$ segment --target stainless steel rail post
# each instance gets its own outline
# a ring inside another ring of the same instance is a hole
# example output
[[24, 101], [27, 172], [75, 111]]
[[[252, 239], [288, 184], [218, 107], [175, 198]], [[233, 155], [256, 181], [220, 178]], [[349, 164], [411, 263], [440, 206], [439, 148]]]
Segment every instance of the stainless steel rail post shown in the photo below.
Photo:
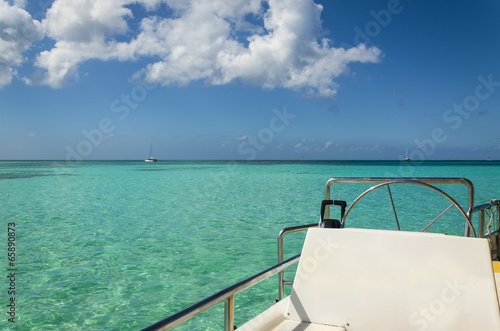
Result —
[[[290, 233], [305, 230], [311, 227], [317, 227], [319, 223], [312, 223], [314, 224], [309, 224], [285, 228], [280, 231], [278, 237], [278, 263], [281, 263], [283, 260], [283, 237], [286, 233]], [[284, 280], [284, 271], [279, 271], [279, 300], [281, 301], [284, 297], [284, 285], [292, 285], [294, 282]]]
[[224, 330], [227, 331], [234, 331], [234, 295], [230, 295], [225, 301], [225, 311]]
[[481, 238], [484, 238], [485, 219], [485, 209], [483, 209], [479, 211], [479, 223], [478, 228], [479, 234], [477, 235]]
[[[278, 263], [283, 262], [283, 236], [288, 233], [306, 230], [313, 227], [318, 226], [318, 223], [309, 224], [294, 226], [287, 228], [283, 228], [278, 235]], [[285, 296], [285, 291], [282, 285], [293, 285], [293, 282], [284, 280], [284, 269], [279, 274], [279, 298], [280, 302]]]

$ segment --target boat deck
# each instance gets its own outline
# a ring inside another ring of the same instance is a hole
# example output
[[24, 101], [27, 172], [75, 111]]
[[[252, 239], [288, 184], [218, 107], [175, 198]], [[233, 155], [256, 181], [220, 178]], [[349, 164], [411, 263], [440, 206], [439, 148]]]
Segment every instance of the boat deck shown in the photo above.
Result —
[[[460, 331], [476, 330], [487, 331], [500, 331], [500, 265], [498, 253], [498, 238], [500, 230], [500, 200], [493, 200], [478, 206], [474, 206], [474, 187], [467, 178], [330, 178], [325, 186], [325, 198], [321, 206], [320, 228], [317, 224], [300, 225], [283, 229], [278, 236], [278, 264], [262, 271], [144, 329], [148, 331], [170, 329], [224, 300], [224, 331], [234, 331], [234, 295], [279, 272], [279, 301], [246, 323], [238, 327], [238, 331], [305, 331], [370, 331], [374, 330], [395, 331], [414, 329], [433, 331], [449, 330]], [[407, 184], [425, 187], [447, 199], [450, 205], [419, 232], [346, 228], [347, 215], [360, 199], [376, 189], [387, 188], [398, 230], [402, 231], [390, 187], [395, 185]], [[465, 220], [464, 237], [424, 232], [454, 206]], [[376, 184], [359, 195], [345, 211], [346, 201], [331, 199], [331, 186], [335, 183], [372, 183]], [[283, 261], [283, 234], [308, 230], [301, 253]], [[447, 193], [429, 184], [464, 184], [468, 190], [468, 206], [464, 209]], [[294, 281], [284, 281], [283, 270], [298, 262]], [[330, 219], [330, 205], [341, 206], [340, 220]], [[291, 295], [284, 297], [283, 285], [293, 285]], [[472, 221], [473, 215], [478, 215], [477, 233]]]

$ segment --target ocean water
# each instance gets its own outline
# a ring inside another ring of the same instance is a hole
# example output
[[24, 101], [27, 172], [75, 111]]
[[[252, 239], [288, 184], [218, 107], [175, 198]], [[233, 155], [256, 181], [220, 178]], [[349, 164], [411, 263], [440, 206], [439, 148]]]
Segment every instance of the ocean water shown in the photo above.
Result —
[[[3, 314], [0, 327], [21, 330], [139, 330], [277, 262], [277, 234], [284, 227], [318, 222], [325, 182], [332, 177], [354, 176], [359, 177], [403, 176], [418, 177], [466, 177], [475, 184], [475, 205], [500, 197], [500, 162], [430, 162], [418, 163], [355, 161], [266, 161], [236, 162], [168, 161], [156, 163], [113, 161], [64, 162], [60, 161], [2, 161], [0, 165], [0, 212], [2, 223], [2, 269], [5, 275], [0, 283]], [[392, 190], [402, 229], [419, 230], [448, 206], [449, 202], [416, 185], [395, 185]], [[346, 226], [395, 229], [394, 217], [387, 191], [380, 189], [366, 196], [349, 215]], [[276, 276], [235, 296], [236, 325], [240, 325], [278, 297]], [[223, 322], [223, 303], [179, 326], [177, 330], [221, 330]], [[464, 227], [463, 218], [453, 209], [435, 223], [429, 230], [461, 235]], [[346, 200], [349, 204], [371, 184], [333, 184], [331, 198]], [[304, 234], [297, 233], [285, 238], [285, 257], [299, 253]], [[464, 185], [437, 185], [463, 204], [467, 203], [467, 191]], [[9, 267], [8, 242], [15, 238], [15, 262]], [[9, 322], [9, 305], [12, 296], [15, 300], [15, 323]], [[15, 268], [15, 294], [7, 294], [12, 281], [8, 276]], [[15, 235], [9, 234], [10, 223], [15, 223]], [[333, 208], [332, 217], [338, 216], [338, 209]]]

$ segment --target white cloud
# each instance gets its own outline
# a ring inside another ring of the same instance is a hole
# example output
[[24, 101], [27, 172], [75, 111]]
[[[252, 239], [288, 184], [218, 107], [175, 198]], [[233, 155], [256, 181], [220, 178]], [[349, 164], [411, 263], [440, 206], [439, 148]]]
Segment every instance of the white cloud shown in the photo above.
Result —
[[30, 48], [31, 44], [35, 41], [42, 39], [43, 36], [40, 22], [33, 20], [29, 14], [23, 8], [26, 2], [22, 1], [15, 1], [13, 6], [4, 0], [0, 0], [0, 88], [11, 83], [14, 76], [17, 75], [16, 67], [20, 66], [26, 59], [22, 54]]
[[[329, 40], [325, 38], [319, 44], [318, 39], [322, 32], [320, 15], [323, 8], [310, 0], [269, 0], [269, 8], [263, 17], [264, 25], [264, 33], [249, 35], [247, 45], [234, 39], [235, 27], [230, 24], [231, 20], [240, 20], [246, 15], [259, 13], [255, 5], [240, 11], [238, 17], [234, 11], [220, 9], [228, 7], [229, 1], [210, 1], [216, 5], [207, 6], [205, 1], [192, 0], [192, 6], [176, 19], [157, 22], [156, 37], [165, 40], [168, 52], [164, 55], [163, 60], [150, 65], [141, 72], [149, 82], [159, 82], [165, 85], [172, 84], [184, 85], [193, 80], [203, 79], [207, 82], [215, 85], [224, 84], [237, 80], [267, 88], [284, 87], [323, 97], [335, 96], [338, 86], [332, 79], [347, 71], [347, 65], [351, 62], [379, 62], [381, 51], [373, 47], [368, 49], [363, 45], [349, 49], [331, 47]], [[194, 25], [199, 28], [193, 33]], [[154, 39], [149, 35], [148, 40]], [[142, 38], [149, 34], [144, 33]]]
[[335, 143], [333, 141], [329, 141], [325, 143], [324, 149], [327, 149]]
[[[129, 29], [126, 19], [133, 18], [132, 10], [124, 6], [137, 1], [127, 0], [98, 1], [94, 0], [55, 0], [46, 13], [46, 18], [41, 22], [47, 36], [57, 41], [55, 47], [48, 51], [41, 52], [37, 58], [36, 65], [44, 70], [45, 74], [38, 83], [49, 85], [55, 88], [60, 88], [71, 82], [78, 81], [78, 66], [85, 61], [92, 59], [107, 60], [120, 57], [116, 56], [117, 48], [116, 36], [125, 35]], [[145, 1], [148, 7], [153, 6], [152, 1]]]
[[299, 150], [303, 150], [305, 151], [310, 149], [312, 143], [314, 143], [314, 141], [308, 141], [308, 139], [306, 138], [302, 138], [302, 140], [294, 146], [294, 149]]
[[[94, 59], [105, 61], [111, 60], [132, 61], [139, 59], [159, 58], [132, 76], [163, 84], [183, 86], [200, 79], [208, 84], [219, 85], [237, 81], [266, 88], [287, 88], [314, 96], [329, 97], [335, 96], [338, 86], [333, 79], [348, 71], [349, 62], [379, 62], [382, 52], [375, 47], [367, 48], [363, 45], [348, 49], [331, 47], [331, 40], [324, 38], [321, 17], [322, 7], [311, 0], [105, 0], [55, 0], [41, 23], [46, 36], [55, 40], [55, 46], [51, 49], [43, 51], [38, 55], [35, 63], [41, 70], [36, 83], [60, 88], [79, 79], [79, 66], [86, 61]], [[159, 6], [168, 6], [173, 12], [170, 18], [157, 16]], [[133, 4], [146, 7], [146, 17], [134, 17]], [[140, 21], [138, 31], [132, 31], [130, 24], [134, 20]], [[23, 9], [8, 6], [18, 11], [23, 11], [27, 19], [36, 24]], [[20, 63], [11, 63], [3, 67], [9, 69]], [[25, 1], [17, 0], [18, 5], [23, 5]], [[3, 6], [7, 6], [4, 0], [0, 0]]]
[[234, 138], [237, 140], [241, 140], [239, 141], [243, 140], [246, 140], [248, 137], [248, 135], [242, 135], [244, 136], [236, 137]]
[[56, 0], [47, 12], [46, 17], [43, 21], [43, 25], [47, 35], [56, 40], [63, 40], [67, 42], [87, 43], [107, 37], [126, 33], [128, 29], [126, 19], [133, 16], [132, 11], [124, 6], [131, 1], [106, 1], [84, 0]]
[[284, 87], [300, 90], [305, 89], [306, 93], [326, 97], [333, 97], [336, 93], [337, 85], [332, 79], [343, 73], [346, 69], [349, 62], [378, 62], [381, 52], [376, 48], [368, 49], [363, 45], [346, 50], [342, 48], [334, 48], [329, 46], [329, 40], [325, 38], [320, 44], [317, 39], [321, 32], [321, 21], [320, 17], [322, 6], [306, 0], [269, 0], [269, 9], [265, 16], [264, 23], [267, 33], [263, 35], [255, 35], [249, 38], [250, 43], [246, 49], [241, 44], [231, 49], [224, 49], [218, 55], [218, 63], [221, 68], [222, 77], [220, 83], [226, 83], [237, 78], [269, 88]]

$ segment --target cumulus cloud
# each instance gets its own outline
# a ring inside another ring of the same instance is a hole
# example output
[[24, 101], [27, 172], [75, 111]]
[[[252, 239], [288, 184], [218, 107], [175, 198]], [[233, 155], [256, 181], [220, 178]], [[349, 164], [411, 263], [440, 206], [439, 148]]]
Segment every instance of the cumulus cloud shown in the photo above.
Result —
[[315, 141], [316, 140], [312, 140], [310, 141], [306, 138], [302, 138], [301, 141], [294, 145], [294, 149], [297, 151], [302, 150], [302, 151], [306, 151], [310, 149]]
[[[44, 75], [40, 83], [59, 88], [79, 79], [78, 68], [81, 63], [91, 59], [106, 60], [115, 59], [125, 61], [151, 56], [160, 57], [163, 61], [151, 64], [143, 71], [149, 80], [169, 84], [185, 85], [191, 81], [209, 77], [213, 72], [213, 62], [209, 61], [216, 56], [215, 50], [226, 47], [226, 43], [232, 40], [233, 27], [243, 27], [241, 16], [260, 10], [260, 0], [245, 1], [205, 0], [180, 1], [175, 0], [55, 0], [42, 23], [47, 36], [57, 41], [54, 48], [40, 53], [35, 64], [43, 70]], [[129, 6], [136, 4], [144, 6], [149, 12], [149, 16], [142, 18], [138, 31], [131, 31], [128, 22], [136, 18]], [[175, 12], [171, 18], [166, 18], [155, 15], [154, 9], [163, 4]], [[117, 39], [130, 39], [118, 43]]]
[[27, 60], [22, 54], [29, 49], [32, 43], [43, 38], [42, 28], [39, 22], [31, 18], [30, 14], [23, 9], [25, 5], [25, 1], [15, 1], [12, 6], [6, 1], [0, 0], [0, 88], [11, 83], [13, 78], [17, 73], [16, 68]]
[[[41, 22], [46, 35], [56, 41], [55, 47], [50, 50], [44, 51], [39, 54], [36, 61], [36, 65], [44, 70], [45, 74], [38, 83], [60, 88], [70, 83], [78, 80], [78, 68], [81, 63], [91, 59], [106, 60], [118, 58], [116, 37], [127, 34], [129, 30], [127, 19], [133, 18], [133, 12], [125, 6], [137, 1], [117, 0], [102, 1], [90, 0], [55, 0], [46, 13], [46, 18]], [[152, 1], [142, 1], [149, 7], [153, 6]]]
[[[347, 49], [333, 47], [332, 41], [325, 37], [321, 20], [322, 6], [311, 0], [108, 0], [55, 0], [41, 23], [32, 20], [21, 7], [8, 6], [5, 0], [0, 0], [2, 5], [24, 14], [25, 24], [31, 23], [55, 41], [54, 47], [38, 54], [35, 64], [40, 70], [37, 83], [59, 88], [79, 79], [79, 66], [86, 61], [95, 59], [103, 61], [113, 60], [132, 61], [139, 59], [155, 59], [141, 70], [133, 74], [133, 78], [144, 79], [151, 83], [182, 86], [200, 80], [212, 85], [221, 85], [237, 81], [266, 88], [288, 88], [305, 94], [323, 97], [333, 97], [338, 88], [335, 78], [348, 71], [348, 65], [353, 62], [371, 63], [380, 61], [381, 51], [375, 47], [358, 46]], [[18, 64], [11, 61], [2, 67], [9, 69]], [[32, 40], [17, 49], [17, 53], [24, 51]], [[143, 6], [147, 11], [135, 12], [137, 6]], [[166, 12], [172, 13], [167, 18], [158, 14]], [[138, 28], [131, 28], [131, 22], [138, 22]], [[162, 5], [169, 10], [158, 10]], [[26, 1], [18, 0], [19, 6]]]
[[[191, 0], [192, 5], [176, 19], [165, 19], [154, 22], [147, 22], [145, 32], [134, 41], [143, 44], [142, 40], [160, 40], [168, 46], [162, 60], [151, 64], [140, 73], [150, 82], [158, 82], [165, 85], [172, 84], [184, 85], [193, 80], [202, 79], [213, 85], [226, 84], [237, 80], [267, 88], [283, 87], [313, 95], [328, 97], [335, 96], [338, 85], [332, 80], [345, 72], [350, 62], [379, 62], [381, 51], [375, 47], [367, 48], [363, 45], [348, 49], [332, 47], [329, 39], [323, 38], [319, 43], [318, 38], [322, 33], [320, 14], [323, 8], [310, 0], [270, 0], [268, 9], [263, 16], [263, 32], [250, 35], [247, 39], [247, 44], [236, 39], [234, 35], [239, 32], [232, 21], [241, 21], [249, 15], [257, 15], [264, 9], [259, 7], [260, 1], [252, 2], [252, 6], [242, 7], [242, 1], [209, 1], [210, 5], [204, 1]], [[152, 26], [156, 26], [154, 33], [145, 33], [153, 31]], [[233, 9], [239, 7], [239, 12]]]

